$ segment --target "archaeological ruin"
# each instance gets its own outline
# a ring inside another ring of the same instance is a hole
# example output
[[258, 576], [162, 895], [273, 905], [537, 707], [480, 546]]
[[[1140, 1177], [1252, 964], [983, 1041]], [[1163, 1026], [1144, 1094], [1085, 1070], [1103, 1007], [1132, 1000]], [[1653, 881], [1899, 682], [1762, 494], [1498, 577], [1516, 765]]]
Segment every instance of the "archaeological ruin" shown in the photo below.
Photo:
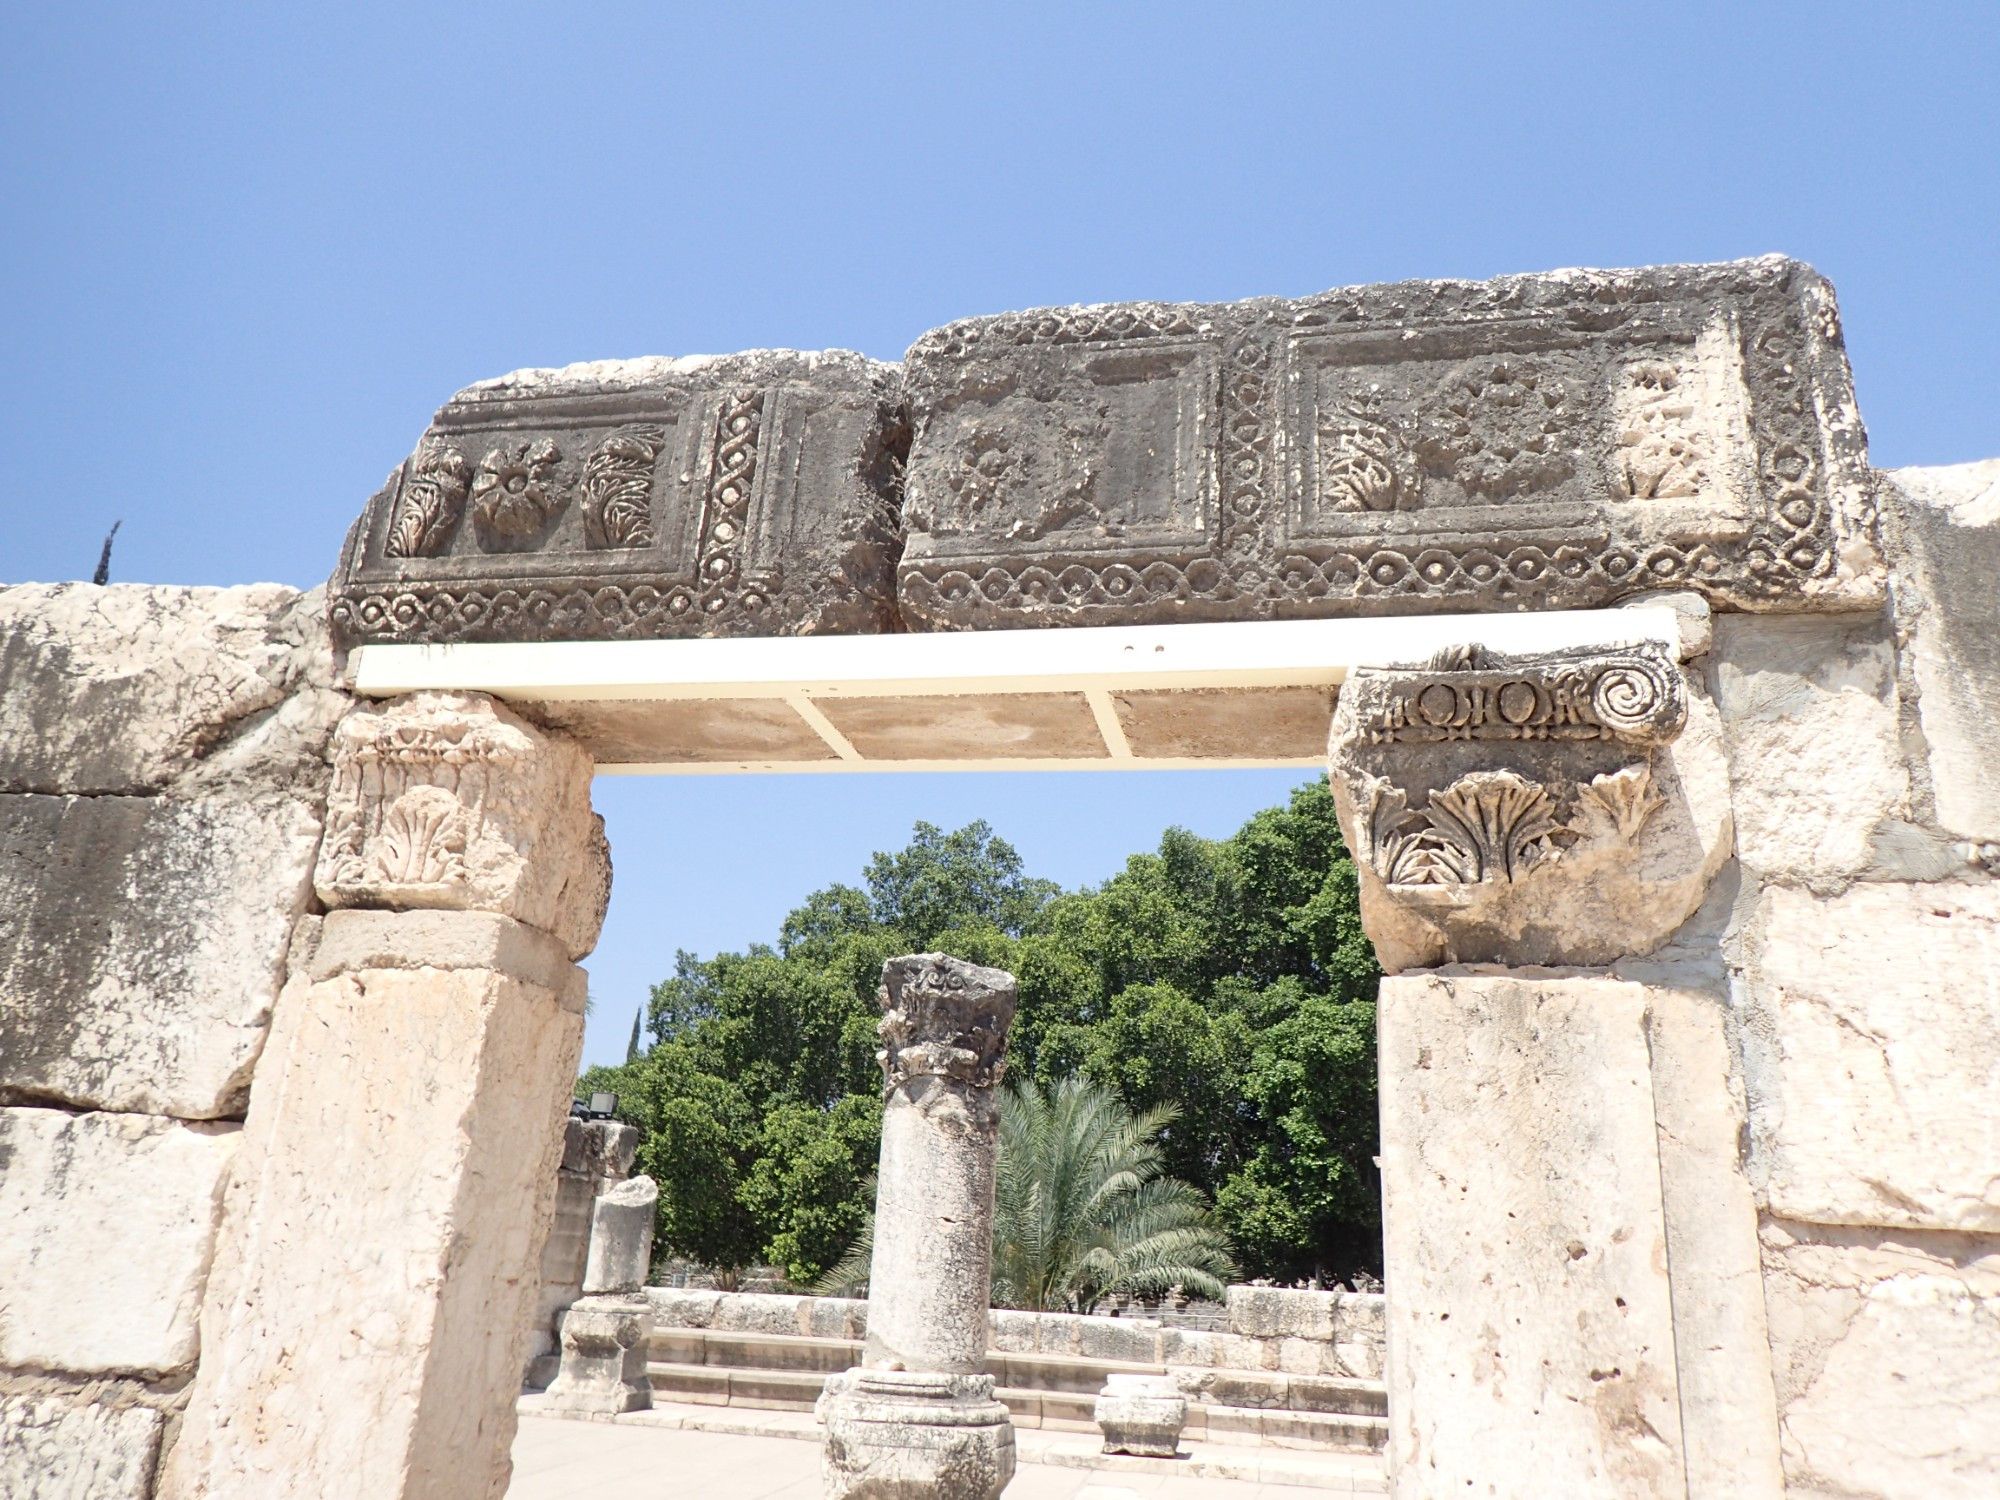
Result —
[[[1220, 306], [1121, 304], [978, 317], [925, 334], [900, 365], [840, 352], [617, 361], [514, 373], [454, 395], [359, 514], [325, 589], [0, 586], [0, 1494], [25, 1500], [498, 1500], [525, 1368], [586, 1407], [642, 1400], [638, 1340], [719, 1332], [716, 1294], [641, 1288], [631, 1143], [570, 1130], [590, 954], [612, 878], [593, 774], [1274, 765], [1328, 770], [1377, 953], [1386, 1298], [1245, 1293], [1215, 1333], [930, 1304], [892, 1269], [869, 1307], [801, 1297], [736, 1310], [868, 1347], [835, 1421], [865, 1428], [872, 1404], [957, 1409], [1002, 1483], [1014, 1430], [989, 1391], [994, 1364], [1107, 1338], [1176, 1385], [1122, 1386], [1131, 1445], [1166, 1444], [1176, 1399], [1191, 1432], [1379, 1380], [1383, 1492], [1419, 1497], [1992, 1497], [2000, 1488], [2000, 464], [1871, 469], [1831, 287], [1803, 264], [1766, 260], [1386, 285]], [[925, 1243], [927, 1193], [977, 1194], [981, 1048], [997, 1056], [1011, 1006], [988, 992], [982, 1043], [949, 1006], [902, 1005], [900, 1151], [935, 1177], [885, 1175], [878, 1269], [952, 1257], [969, 1291], [982, 1246]]]

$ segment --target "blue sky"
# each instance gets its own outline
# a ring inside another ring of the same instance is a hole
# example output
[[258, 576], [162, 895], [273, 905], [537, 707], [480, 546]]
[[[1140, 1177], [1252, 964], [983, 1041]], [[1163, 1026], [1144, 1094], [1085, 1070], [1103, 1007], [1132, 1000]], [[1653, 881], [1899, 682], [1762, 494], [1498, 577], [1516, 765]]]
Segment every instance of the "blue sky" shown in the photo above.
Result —
[[[923, 329], [958, 316], [1067, 301], [1299, 294], [1359, 281], [1791, 253], [1835, 280], [1877, 463], [1950, 463], [2000, 453], [2000, 28], [1990, 4], [1489, 4], [390, 5], [6, 6], [0, 20], [0, 426], [5, 462], [0, 580], [87, 578], [106, 527], [122, 516], [114, 577], [172, 583], [319, 582], [359, 507], [454, 388], [516, 367], [615, 356], [838, 345], [893, 359]], [[916, 816], [949, 825], [984, 815], [1054, 879], [1100, 879], [1172, 821], [1219, 835], [1290, 785], [1290, 774], [599, 781], [620, 877], [594, 979], [593, 1058], [620, 1051], [633, 1008], [678, 945], [704, 952], [766, 936], [797, 898], [902, 841]]]

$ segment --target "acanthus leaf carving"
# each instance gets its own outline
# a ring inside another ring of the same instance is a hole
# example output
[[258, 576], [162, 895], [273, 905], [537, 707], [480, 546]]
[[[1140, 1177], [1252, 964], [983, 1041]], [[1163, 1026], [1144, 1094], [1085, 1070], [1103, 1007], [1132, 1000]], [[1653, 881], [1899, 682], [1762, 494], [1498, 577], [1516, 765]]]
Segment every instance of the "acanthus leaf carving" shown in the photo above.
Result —
[[599, 549], [647, 549], [658, 544], [652, 513], [652, 491], [655, 465], [667, 440], [664, 427], [636, 422], [617, 428], [604, 439], [586, 461], [579, 484], [588, 546]]
[[438, 556], [447, 548], [462, 518], [471, 478], [471, 466], [464, 453], [448, 444], [425, 444], [415, 456], [394, 513], [384, 547], [385, 556], [394, 558]]
[[1650, 768], [1642, 763], [1595, 776], [1589, 784], [1580, 788], [1579, 815], [1586, 837], [1635, 842], [1653, 814], [1665, 804], [1665, 798], [1653, 784]]
[[1450, 886], [1514, 880], [1560, 856], [1557, 836], [1566, 833], [1548, 789], [1508, 771], [1474, 772], [1431, 794], [1422, 812], [1409, 810], [1407, 793], [1383, 780], [1376, 782], [1370, 814], [1374, 868], [1388, 884], [1399, 886]]

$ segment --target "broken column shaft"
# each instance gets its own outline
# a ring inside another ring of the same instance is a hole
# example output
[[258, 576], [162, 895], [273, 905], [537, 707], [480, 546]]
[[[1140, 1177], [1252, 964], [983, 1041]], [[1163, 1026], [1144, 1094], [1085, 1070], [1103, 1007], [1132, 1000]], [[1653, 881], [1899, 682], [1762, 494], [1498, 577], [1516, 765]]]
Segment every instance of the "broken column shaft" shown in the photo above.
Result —
[[869, 1330], [861, 1368], [830, 1378], [819, 1408], [826, 1423], [825, 1477], [828, 1500], [881, 1496], [992, 1500], [1013, 1476], [1012, 1426], [985, 1373], [998, 1124], [997, 1086], [1016, 1001], [1014, 976], [936, 953], [888, 960], [880, 1000], [885, 1102], [870, 1283]]

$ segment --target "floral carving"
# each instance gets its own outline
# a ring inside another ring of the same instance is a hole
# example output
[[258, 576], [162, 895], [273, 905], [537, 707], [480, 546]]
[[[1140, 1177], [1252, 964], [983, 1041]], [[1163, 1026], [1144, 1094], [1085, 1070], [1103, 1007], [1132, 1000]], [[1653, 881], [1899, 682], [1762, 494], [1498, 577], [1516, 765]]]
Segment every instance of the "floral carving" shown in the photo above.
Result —
[[1321, 412], [1318, 419], [1320, 496], [1323, 509], [1340, 512], [1388, 511], [1411, 508], [1417, 503], [1421, 480], [1414, 467], [1410, 451], [1396, 424], [1363, 399], [1355, 398]]
[[1696, 402], [1687, 377], [1670, 362], [1644, 359], [1625, 366], [1613, 402], [1617, 428], [1616, 478], [1620, 492], [1630, 499], [1697, 497], [1707, 485], [1711, 453], [1697, 421]]
[[427, 444], [415, 455], [395, 511], [384, 547], [386, 557], [405, 558], [439, 555], [447, 547], [462, 518], [471, 474], [470, 463], [460, 450], [443, 444]]
[[1474, 772], [1431, 794], [1423, 813], [1409, 811], [1405, 792], [1379, 782], [1371, 815], [1377, 872], [1391, 885], [1468, 885], [1488, 881], [1512, 881], [1560, 855], [1554, 837], [1564, 832], [1547, 789], [1508, 771]]
[[380, 881], [401, 885], [439, 885], [464, 880], [468, 833], [465, 809], [452, 793], [437, 785], [417, 785], [402, 794], [385, 812], [378, 832], [369, 849], [373, 876]]
[[1431, 430], [1418, 451], [1426, 468], [1455, 479], [1471, 496], [1487, 500], [1510, 499], [1555, 489], [1573, 473], [1570, 433], [1572, 415], [1564, 382], [1534, 361], [1507, 358], [1469, 363], [1447, 378], [1438, 392]]
[[1635, 841], [1653, 813], [1665, 804], [1665, 798], [1653, 785], [1649, 766], [1638, 764], [1594, 777], [1590, 784], [1580, 789], [1579, 815], [1586, 837]]
[[595, 549], [651, 548], [658, 543], [650, 509], [654, 467], [667, 436], [660, 426], [636, 424], [620, 427], [607, 436], [586, 462], [580, 483], [587, 544]]
[[485, 533], [500, 544], [523, 543], [539, 535], [562, 507], [563, 499], [553, 482], [561, 454], [553, 441], [546, 438], [496, 446], [482, 458], [472, 484], [471, 500], [474, 516]]

